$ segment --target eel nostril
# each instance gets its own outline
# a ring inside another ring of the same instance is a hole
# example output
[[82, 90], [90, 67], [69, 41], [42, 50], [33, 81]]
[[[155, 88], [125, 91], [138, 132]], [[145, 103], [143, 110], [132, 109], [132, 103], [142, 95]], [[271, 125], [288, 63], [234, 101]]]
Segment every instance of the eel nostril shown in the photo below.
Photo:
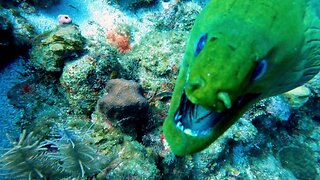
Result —
[[204, 86], [205, 84], [204, 80], [200, 77], [198, 77], [192, 80], [188, 80], [190, 81], [186, 83], [186, 87], [187, 91], [191, 91], [192, 92]]

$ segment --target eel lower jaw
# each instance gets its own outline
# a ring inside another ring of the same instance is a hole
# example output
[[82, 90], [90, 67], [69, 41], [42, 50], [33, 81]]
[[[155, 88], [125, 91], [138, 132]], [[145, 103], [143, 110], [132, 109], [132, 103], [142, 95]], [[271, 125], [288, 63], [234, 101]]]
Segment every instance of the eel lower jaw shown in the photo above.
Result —
[[250, 94], [243, 96], [239, 97], [230, 107], [222, 112], [217, 112], [207, 109], [202, 106], [197, 104], [193, 104], [187, 97], [184, 90], [180, 102], [180, 106], [176, 111], [174, 115], [174, 122], [176, 127], [184, 133], [188, 135], [196, 137], [199, 136], [210, 136], [213, 130], [217, 124], [223, 121], [227, 121], [245, 105], [252, 100], [258, 97], [261, 94]]

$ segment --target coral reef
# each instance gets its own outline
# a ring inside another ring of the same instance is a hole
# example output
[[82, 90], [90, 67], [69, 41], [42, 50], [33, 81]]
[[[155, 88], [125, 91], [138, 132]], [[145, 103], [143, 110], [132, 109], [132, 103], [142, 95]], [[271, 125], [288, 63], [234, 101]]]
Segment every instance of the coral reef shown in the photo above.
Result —
[[132, 47], [131, 48], [130, 41], [130, 32], [128, 28], [128, 26], [123, 25], [119, 25], [115, 28], [111, 29], [107, 31], [106, 35], [107, 39], [110, 44], [111, 45], [117, 48], [118, 51], [122, 53], [126, 53], [130, 51]]
[[104, 171], [104, 178], [109, 179], [133, 179], [131, 178], [138, 179], [159, 179], [159, 171], [155, 163], [155, 160], [150, 153], [146, 150], [144, 146], [135, 141], [125, 141], [121, 147], [118, 151], [118, 156]]
[[[14, 86], [8, 91], [7, 96], [11, 104], [18, 109], [22, 109], [23, 115], [18, 122], [22, 129], [29, 128], [36, 129], [40, 127], [35, 126], [38, 118], [42, 117], [45, 114], [53, 114], [49, 117], [55, 117], [61, 112], [65, 111], [66, 106], [66, 102], [58, 92], [58, 90], [54, 83], [54, 79], [46, 77], [47, 76], [42, 76], [40, 81], [38, 78], [40, 77], [30, 77], [29, 79]], [[50, 112], [53, 110], [55, 113]], [[42, 125], [41, 128], [45, 129]], [[32, 131], [38, 131], [37, 129]]]
[[73, 24], [69, 24], [64, 26], [58, 26], [54, 29], [50, 31], [46, 31], [35, 38], [32, 49], [30, 55], [30, 60], [36, 68], [42, 69], [46, 71], [61, 71], [63, 67], [64, 61], [68, 58], [78, 56], [79, 52], [83, 51], [83, 47], [84, 45], [85, 39], [82, 35], [77, 25]]
[[[157, 19], [156, 23], [156, 27], [158, 30], [165, 31], [177, 30], [178, 31], [190, 31], [197, 15], [198, 15], [202, 8], [196, 2], [192, 2], [189, 1], [185, 2], [179, 2], [179, 4], [175, 4], [178, 2], [168, 2], [164, 4], [172, 3], [167, 7], [164, 5], [165, 10], [157, 13], [155, 15]], [[175, 1], [177, 0], [173, 0], [171, 1]]]
[[[193, 156], [177, 157], [173, 154], [162, 132], [161, 127], [169, 106], [173, 89], [185, 48], [186, 38], [196, 17], [206, 0], [188, 1], [166, 0], [156, 1], [152, 0], [110, 1], [98, 0], [89, 3], [96, 5], [100, 3], [108, 8], [99, 7], [103, 13], [97, 12], [85, 14], [79, 6], [87, 1], [68, 2], [57, 12], [50, 18], [55, 29], [43, 33], [35, 38], [31, 54], [31, 64], [26, 60], [26, 72], [20, 72], [27, 80], [14, 85], [7, 94], [10, 104], [22, 111], [16, 126], [23, 132], [18, 142], [13, 143], [13, 147], [2, 155], [0, 161], [0, 174], [4, 174], [3, 178], [20, 179], [139, 179], [318, 179], [320, 170], [319, 162], [320, 122], [320, 73], [303, 87], [297, 89], [282, 95], [263, 100], [255, 105], [221, 137], [207, 149]], [[0, 3], [6, 6], [0, 10], [0, 48], [30, 47], [31, 40], [36, 34], [33, 27], [27, 20], [28, 15], [41, 21], [42, 10], [35, 13], [39, 8], [52, 6], [54, 1], [39, 2], [14, 0]], [[62, 16], [60, 26], [54, 20], [65, 9], [79, 25], [64, 23], [66, 16]], [[85, 11], [92, 11], [92, 6], [84, 6]], [[83, 33], [86, 39], [80, 34], [80, 28]]]
[[111, 121], [114, 126], [119, 127], [125, 132], [132, 134], [136, 134], [134, 132], [144, 124], [148, 117], [148, 102], [142, 95], [142, 89], [140, 85], [132, 81], [121, 79], [113, 79], [109, 80], [106, 86], [106, 92], [101, 98], [98, 103], [99, 109], [106, 116], [107, 120]]
[[320, 97], [320, 73], [317, 74], [317, 75], [306, 84], [306, 88], [307, 87], [313, 92], [314, 96]]
[[83, 114], [83, 113], [87, 114], [91, 112], [96, 104], [99, 94], [101, 86], [104, 86], [104, 80], [105, 82], [107, 77], [101, 78], [100, 83], [102, 84], [94, 83], [97, 81], [98, 75], [96, 72], [97, 66], [95, 60], [89, 56], [84, 56], [79, 59], [73, 61], [67, 62], [63, 70], [62, 74], [60, 78], [60, 83], [63, 88], [65, 92], [64, 95], [74, 110], [78, 113]]
[[[155, 91], [163, 86], [169, 86], [173, 87], [174, 80], [178, 73], [178, 64], [182, 58], [182, 54], [184, 50], [186, 34], [185, 32], [177, 32], [173, 31], [163, 32], [158, 32], [154, 31], [156, 32], [151, 32], [142, 38], [140, 43], [136, 45], [131, 54], [124, 58], [120, 61], [126, 61], [131, 59], [139, 63], [139, 68], [137, 73], [139, 78], [138, 80], [144, 89], [148, 90]], [[165, 87], [159, 91], [168, 91]]]
[[277, 97], [272, 97], [267, 100], [266, 99], [265, 105], [266, 110], [269, 114], [278, 119], [283, 121], [287, 121], [289, 118], [291, 114], [290, 105], [284, 100], [285, 99], [279, 96], [275, 96]]
[[133, 137], [123, 133], [119, 128], [111, 125], [105, 121], [105, 116], [97, 110], [92, 114], [92, 120], [95, 125], [93, 128], [95, 132], [92, 135], [94, 140], [101, 150], [101, 154], [111, 156], [112, 160], [97, 177], [97, 179], [129, 179], [133, 178], [142, 179], [157, 179], [161, 177], [160, 172], [157, 166], [157, 162], [158, 158], [153, 152], [151, 148], [146, 147], [137, 141], [135, 141]]

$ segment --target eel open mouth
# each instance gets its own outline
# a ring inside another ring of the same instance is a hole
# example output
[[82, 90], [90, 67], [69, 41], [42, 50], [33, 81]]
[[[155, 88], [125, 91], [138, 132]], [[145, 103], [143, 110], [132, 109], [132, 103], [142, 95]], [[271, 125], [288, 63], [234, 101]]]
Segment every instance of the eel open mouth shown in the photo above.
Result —
[[209, 135], [213, 128], [216, 124], [223, 121], [227, 121], [232, 115], [242, 107], [247, 104], [252, 100], [258, 97], [261, 94], [249, 94], [240, 97], [233, 103], [231, 108], [224, 111], [220, 113], [209, 110], [197, 104], [193, 104], [187, 97], [184, 90], [180, 101], [180, 105], [174, 115], [174, 122], [177, 128], [186, 134], [193, 136], [205, 136]]

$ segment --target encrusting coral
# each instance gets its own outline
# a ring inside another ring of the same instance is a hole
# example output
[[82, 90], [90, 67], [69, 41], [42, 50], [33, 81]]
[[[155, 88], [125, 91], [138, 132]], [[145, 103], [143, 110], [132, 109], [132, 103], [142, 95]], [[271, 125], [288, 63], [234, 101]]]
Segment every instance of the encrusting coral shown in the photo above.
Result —
[[130, 51], [132, 47], [131, 48], [130, 41], [130, 32], [127, 26], [123, 25], [118, 25], [118, 26], [108, 31], [107, 31], [106, 35], [107, 39], [110, 44], [111, 45], [116, 47], [118, 51], [122, 53], [126, 53]]

